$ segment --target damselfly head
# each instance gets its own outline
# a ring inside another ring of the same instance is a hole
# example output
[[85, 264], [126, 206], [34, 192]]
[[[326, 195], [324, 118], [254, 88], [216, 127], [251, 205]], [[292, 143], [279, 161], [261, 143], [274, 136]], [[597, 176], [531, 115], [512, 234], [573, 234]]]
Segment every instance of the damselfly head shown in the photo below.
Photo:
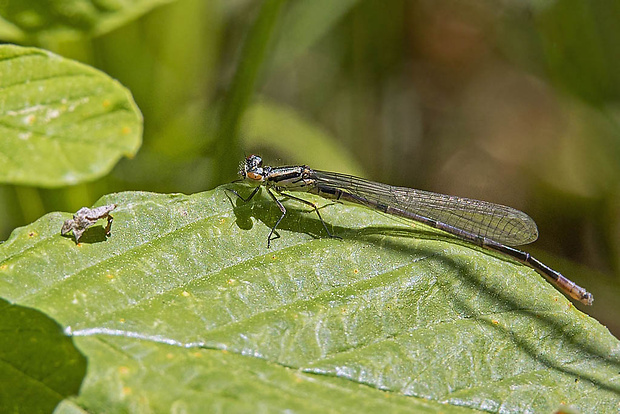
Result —
[[246, 157], [245, 161], [241, 164], [239, 174], [243, 179], [247, 178], [251, 180], [258, 181], [264, 181], [264, 171], [262, 165], [262, 157], [255, 155], [251, 155]]

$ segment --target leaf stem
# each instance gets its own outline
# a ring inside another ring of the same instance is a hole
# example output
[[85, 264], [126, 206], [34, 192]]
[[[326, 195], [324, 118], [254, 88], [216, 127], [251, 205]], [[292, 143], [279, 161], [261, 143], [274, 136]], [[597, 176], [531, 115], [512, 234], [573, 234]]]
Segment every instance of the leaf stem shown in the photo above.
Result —
[[240, 120], [253, 94], [258, 75], [267, 55], [267, 50], [284, 0], [265, 0], [261, 7], [258, 17], [248, 32], [243, 47], [238, 63], [236, 71], [229, 90], [223, 102], [214, 153], [217, 167], [213, 172], [213, 178], [215, 182], [220, 183], [230, 181], [232, 173], [236, 171], [238, 160], [229, 155], [242, 152], [236, 150], [240, 147], [238, 135]]

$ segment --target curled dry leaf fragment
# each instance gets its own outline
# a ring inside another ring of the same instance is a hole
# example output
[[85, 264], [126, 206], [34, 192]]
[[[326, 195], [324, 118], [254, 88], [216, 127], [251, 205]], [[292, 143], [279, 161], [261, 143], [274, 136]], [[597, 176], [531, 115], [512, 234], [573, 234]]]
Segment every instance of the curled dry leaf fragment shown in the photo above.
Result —
[[91, 209], [84, 207], [77, 211], [73, 216], [73, 218], [65, 221], [61, 229], [61, 234], [66, 235], [72, 231], [75, 238], [76, 243], [78, 243], [80, 238], [86, 229], [92, 226], [100, 219], [107, 218], [107, 224], [105, 228], [105, 234], [109, 236], [113, 218], [110, 214], [117, 206], [116, 204], [109, 204], [111, 205], [102, 206]]

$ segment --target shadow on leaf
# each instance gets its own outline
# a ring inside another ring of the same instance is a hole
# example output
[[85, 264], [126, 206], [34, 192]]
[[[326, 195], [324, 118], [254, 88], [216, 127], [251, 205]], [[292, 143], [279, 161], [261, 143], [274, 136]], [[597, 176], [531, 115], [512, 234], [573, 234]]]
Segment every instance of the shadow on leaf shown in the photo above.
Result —
[[[106, 234], [105, 229], [103, 225], [97, 225], [88, 228], [82, 235], [79, 240], [79, 243], [93, 244], [98, 243], [105, 242], [109, 236]], [[75, 242], [74, 234], [70, 233], [62, 236], [63, 237], [68, 238]]]
[[43, 313], [34, 309], [11, 304], [0, 298], [0, 358], [2, 362], [0, 370], [0, 412], [51, 413], [62, 400], [78, 393], [86, 373], [87, 360], [74, 346], [73, 339], [65, 335], [58, 323]]

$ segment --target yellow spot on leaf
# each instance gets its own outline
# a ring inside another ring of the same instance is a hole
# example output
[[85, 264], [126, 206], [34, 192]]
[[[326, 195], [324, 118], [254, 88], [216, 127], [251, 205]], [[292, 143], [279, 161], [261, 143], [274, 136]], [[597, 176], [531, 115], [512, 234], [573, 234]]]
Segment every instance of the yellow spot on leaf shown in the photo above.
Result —
[[185, 297], [189, 297], [190, 295], [190, 293], [186, 291], [184, 291], [180, 294]]

